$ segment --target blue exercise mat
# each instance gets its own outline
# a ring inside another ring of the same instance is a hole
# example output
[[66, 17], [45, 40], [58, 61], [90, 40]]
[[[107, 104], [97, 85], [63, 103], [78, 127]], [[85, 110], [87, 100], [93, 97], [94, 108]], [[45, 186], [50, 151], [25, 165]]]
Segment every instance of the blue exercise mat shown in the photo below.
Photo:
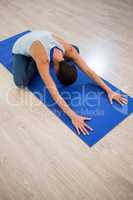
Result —
[[[133, 112], [133, 99], [119, 90], [107, 81], [105, 79], [106, 84], [114, 90], [123, 94], [128, 98], [128, 105], [121, 106], [115, 102], [110, 106], [106, 93], [97, 85], [91, 80], [78, 68], [78, 78], [76, 82], [72, 85], [67, 87], [63, 86], [58, 80], [54, 72], [53, 67], [53, 63], [51, 63], [50, 72], [54, 80], [61, 95], [74, 111], [79, 114], [87, 117], [91, 117], [93, 119], [90, 121], [86, 121], [93, 129], [89, 135], [85, 136], [82, 134], [79, 136], [84, 142], [90, 146], [92, 146], [102, 138], [117, 125], [124, 120], [127, 116]], [[40, 77], [39, 74], [36, 74], [31, 82], [29, 86], [29, 90], [35, 95], [53, 112], [70, 128], [76, 133], [76, 131], [71, 122], [71, 121], [63, 112], [53, 100]], [[0, 41], [0, 62], [12, 73], [12, 57], [11, 50], [15, 41], [21, 36], [29, 32], [30, 31], [26, 31], [10, 38], [2, 41]]]

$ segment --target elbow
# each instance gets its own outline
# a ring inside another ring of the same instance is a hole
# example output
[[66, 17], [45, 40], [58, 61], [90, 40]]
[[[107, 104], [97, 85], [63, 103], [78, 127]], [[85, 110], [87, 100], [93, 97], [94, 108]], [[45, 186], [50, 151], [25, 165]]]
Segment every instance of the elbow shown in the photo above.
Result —
[[75, 51], [74, 47], [70, 45], [67, 51], [69, 55], [70, 54], [71, 54], [75, 52]]
[[44, 59], [39, 59], [37, 62], [38, 65], [40, 66], [49, 64], [49, 62], [48, 58], [42, 58]]
[[73, 59], [75, 59], [77, 51], [76, 51], [74, 47], [70, 45], [68, 49], [67, 48], [67, 53], [66, 51], [67, 56]]

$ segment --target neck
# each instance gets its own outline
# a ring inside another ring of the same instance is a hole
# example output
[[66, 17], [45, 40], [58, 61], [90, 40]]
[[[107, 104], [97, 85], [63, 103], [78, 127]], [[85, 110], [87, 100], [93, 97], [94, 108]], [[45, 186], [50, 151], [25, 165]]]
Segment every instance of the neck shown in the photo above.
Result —
[[53, 61], [54, 65], [54, 69], [56, 74], [58, 74], [59, 66], [59, 62], [55, 60]]

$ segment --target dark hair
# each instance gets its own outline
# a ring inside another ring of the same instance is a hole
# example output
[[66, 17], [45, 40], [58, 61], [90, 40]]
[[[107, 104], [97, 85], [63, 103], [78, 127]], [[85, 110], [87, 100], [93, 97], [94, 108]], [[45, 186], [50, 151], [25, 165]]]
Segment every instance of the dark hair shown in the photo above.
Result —
[[70, 64], [65, 61], [61, 61], [60, 63], [59, 61], [59, 70], [57, 75], [58, 79], [62, 84], [67, 86], [72, 84], [76, 81], [77, 77], [77, 70], [74, 64]]

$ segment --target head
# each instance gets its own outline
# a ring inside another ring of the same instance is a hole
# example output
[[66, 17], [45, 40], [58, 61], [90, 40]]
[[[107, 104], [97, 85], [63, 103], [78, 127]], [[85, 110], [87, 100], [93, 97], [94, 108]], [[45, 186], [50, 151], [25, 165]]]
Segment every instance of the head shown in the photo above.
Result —
[[63, 60], [64, 61], [59, 62], [59, 68], [58, 73], [57, 75], [58, 79], [62, 84], [67, 86], [72, 84], [76, 81], [77, 77], [77, 70], [75, 66], [73, 65], [75, 64], [70, 64]]

